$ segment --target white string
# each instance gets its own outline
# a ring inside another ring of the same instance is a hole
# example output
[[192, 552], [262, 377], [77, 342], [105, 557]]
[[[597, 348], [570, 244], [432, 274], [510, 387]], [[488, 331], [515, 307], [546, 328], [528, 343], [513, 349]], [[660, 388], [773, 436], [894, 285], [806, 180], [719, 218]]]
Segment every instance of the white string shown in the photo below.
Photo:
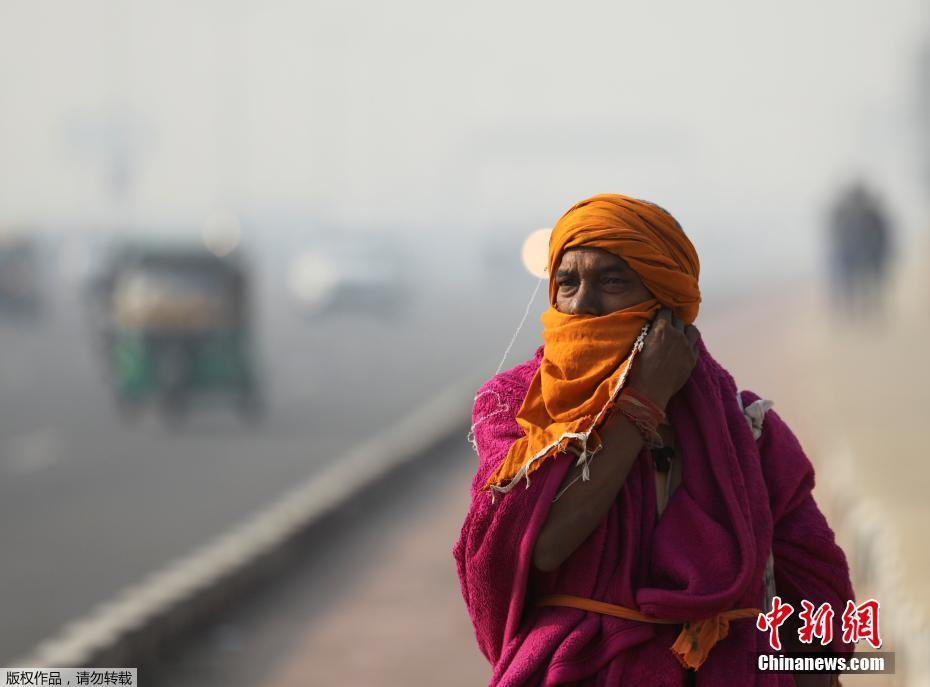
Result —
[[466, 439], [471, 444], [475, 454], [479, 453], [475, 433], [475, 428], [480, 424], [491, 417], [509, 410], [509, 404], [504, 402], [499, 393], [493, 390], [486, 390], [477, 394], [474, 398], [476, 402], [482, 396], [486, 394], [492, 394], [496, 397], [497, 403], [497, 407], [494, 411], [483, 416], [476, 422], [472, 423]]
[[[494, 412], [492, 412], [472, 424], [466, 437], [467, 441], [471, 444], [474, 451], [478, 454], [478, 449], [475, 434], [475, 428], [482, 422], [492, 416], [508, 410], [510, 406], [503, 402], [500, 396], [497, 392], [486, 391], [476, 394], [473, 400], [477, 401], [483, 394], [492, 393], [496, 396], [498, 405]], [[508, 345], [496, 370], [494, 376], [499, 374], [523, 326], [538, 292], [541, 283], [547, 279], [540, 278], [537, 283], [529, 300], [522, 318]]]
[[526, 306], [526, 308], [522, 318], [510, 342], [507, 347], [499, 364], [495, 372], [495, 376], [500, 373], [505, 361], [511, 350], [523, 326], [540, 287], [543, 282], [548, 280], [546, 278], [540, 278], [537, 282], [536, 286]]

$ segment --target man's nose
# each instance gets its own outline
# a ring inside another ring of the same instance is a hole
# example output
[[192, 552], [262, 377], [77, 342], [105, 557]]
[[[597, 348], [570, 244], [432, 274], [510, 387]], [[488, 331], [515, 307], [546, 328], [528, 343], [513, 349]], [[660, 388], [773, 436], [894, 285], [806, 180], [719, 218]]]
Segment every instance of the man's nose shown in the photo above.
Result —
[[590, 287], [581, 283], [571, 305], [571, 314], [576, 315], [581, 315], [586, 314], [595, 316], [600, 315], [600, 306], [596, 295]]

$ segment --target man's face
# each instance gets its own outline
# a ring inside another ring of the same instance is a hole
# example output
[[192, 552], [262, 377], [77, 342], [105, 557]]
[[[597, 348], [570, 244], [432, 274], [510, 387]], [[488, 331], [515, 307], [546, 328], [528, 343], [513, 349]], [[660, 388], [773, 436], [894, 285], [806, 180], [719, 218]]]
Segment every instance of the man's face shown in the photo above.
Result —
[[653, 294], [645, 287], [639, 277], [624, 260], [609, 252], [598, 248], [579, 247], [565, 250], [555, 273], [557, 289], [555, 307], [558, 311], [566, 314], [599, 316], [627, 308], [653, 298]]

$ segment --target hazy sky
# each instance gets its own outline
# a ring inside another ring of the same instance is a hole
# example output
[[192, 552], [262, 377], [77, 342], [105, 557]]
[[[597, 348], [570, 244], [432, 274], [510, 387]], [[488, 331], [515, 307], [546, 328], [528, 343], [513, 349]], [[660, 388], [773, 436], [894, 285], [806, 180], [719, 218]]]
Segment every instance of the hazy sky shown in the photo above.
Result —
[[[137, 221], [197, 223], [217, 205], [248, 214], [278, 211], [312, 214], [337, 224], [478, 229], [551, 224], [568, 205], [586, 195], [610, 190], [650, 198], [671, 209], [704, 244], [714, 247], [736, 235], [744, 242], [780, 240], [783, 249], [807, 238], [838, 184], [860, 169], [877, 182], [907, 224], [922, 219], [915, 152], [916, 54], [930, 36], [930, 18], [919, 0], [624, 2], [340, 2], [214, 0], [45, 2], [0, 0], [0, 221], [82, 223], [128, 212]], [[123, 210], [114, 209], [113, 151], [130, 152]]]

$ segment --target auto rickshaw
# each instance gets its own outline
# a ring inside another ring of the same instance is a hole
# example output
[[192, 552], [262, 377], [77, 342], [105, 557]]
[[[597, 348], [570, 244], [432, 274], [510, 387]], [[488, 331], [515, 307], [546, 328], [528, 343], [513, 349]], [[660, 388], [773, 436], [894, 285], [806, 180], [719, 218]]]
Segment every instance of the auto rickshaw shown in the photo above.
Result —
[[164, 417], [174, 424], [185, 417], [194, 399], [208, 395], [224, 395], [233, 400], [243, 417], [252, 420], [260, 416], [261, 406], [252, 352], [247, 303], [247, 277], [242, 264], [193, 247], [135, 247], [119, 251], [102, 283], [106, 284], [104, 302], [109, 314], [109, 329], [104, 338], [116, 401], [124, 416], [131, 416], [151, 399], [158, 403]]

